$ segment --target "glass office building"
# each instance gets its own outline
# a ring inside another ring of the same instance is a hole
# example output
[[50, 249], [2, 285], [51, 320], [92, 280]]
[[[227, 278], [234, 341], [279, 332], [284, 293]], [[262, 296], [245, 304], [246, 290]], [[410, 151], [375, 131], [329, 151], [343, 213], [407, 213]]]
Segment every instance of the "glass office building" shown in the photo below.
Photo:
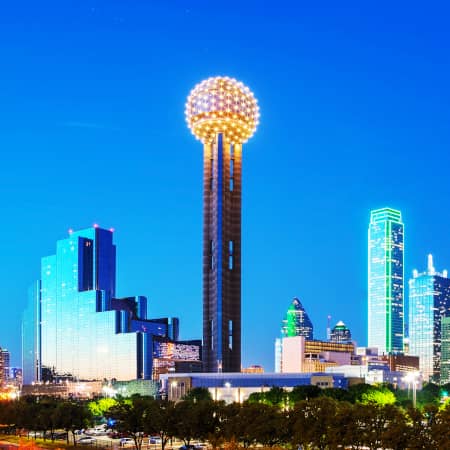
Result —
[[448, 317], [441, 317], [441, 350], [440, 373], [440, 383], [445, 384], [450, 383], [450, 316]]
[[275, 372], [278, 373], [282, 372], [282, 339], [288, 337], [302, 336], [309, 340], [313, 340], [313, 324], [299, 299], [295, 297], [292, 301], [286, 313], [285, 317], [282, 321], [280, 336], [280, 338], [276, 338], [275, 343]]
[[404, 227], [400, 212], [389, 208], [383, 208], [371, 212], [370, 222], [368, 232], [368, 347], [378, 347], [379, 354], [403, 352], [404, 326]]
[[286, 337], [303, 336], [309, 340], [313, 340], [313, 325], [299, 298], [294, 298], [287, 311], [285, 319], [282, 321], [281, 334], [282, 337]]
[[332, 342], [340, 343], [344, 343], [348, 344], [352, 343], [352, 338], [350, 329], [347, 327], [343, 321], [339, 321], [331, 331], [329, 340]]
[[38, 381], [87, 380], [113, 380], [152, 379], [152, 366], [153, 338], [157, 336], [178, 339], [178, 321], [166, 319], [147, 319], [147, 301], [145, 297], [115, 298], [116, 276], [116, 252], [112, 231], [94, 227], [76, 232], [69, 232], [68, 238], [57, 241], [55, 255], [42, 258], [40, 280], [33, 285], [29, 292], [29, 303], [23, 318], [22, 331], [24, 384]]
[[409, 282], [409, 354], [419, 357], [419, 361], [424, 380], [440, 383], [441, 357], [442, 318], [450, 315], [450, 280], [445, 270], [441, 273], [437, 272], [433, 266], [432, 255], [428, 255], [427, 271], [423, 273], [413, 272], [413, 277]]

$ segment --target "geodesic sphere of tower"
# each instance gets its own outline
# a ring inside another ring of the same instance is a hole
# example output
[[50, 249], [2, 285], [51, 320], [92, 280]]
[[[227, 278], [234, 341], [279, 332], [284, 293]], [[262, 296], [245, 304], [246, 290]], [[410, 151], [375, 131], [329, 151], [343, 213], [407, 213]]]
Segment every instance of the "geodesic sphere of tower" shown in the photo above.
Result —
[[205, 143], [210, 143], [218, 133], [223, 133], [226, 140], [233, 144], [244, 143], [255, 133], [259, 119], [259, 108], [255, 97], [248, 87], [235, 79], [227, 77], [211, 77], [196, 85], [189, 95], [186, 104], [186, 120], [189, 128], [196, 138]]

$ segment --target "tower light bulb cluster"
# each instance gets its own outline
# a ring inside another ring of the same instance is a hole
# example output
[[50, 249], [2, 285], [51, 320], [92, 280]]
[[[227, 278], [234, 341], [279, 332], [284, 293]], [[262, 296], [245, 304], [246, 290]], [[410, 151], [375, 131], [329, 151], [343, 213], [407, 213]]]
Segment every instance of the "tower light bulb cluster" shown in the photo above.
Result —
[[187, 100], [185, 113], [188, 126], [194, 136], [204, 144], [211, 143], [217, 133], [223, 133], [226, 140], [233, 144], [243, 144], [255, 133], [259, 120], [259, 108], [256, 99], [250, 89], [236, 79], [228, 77], [211, 77], [196, 85], [190, 93]]

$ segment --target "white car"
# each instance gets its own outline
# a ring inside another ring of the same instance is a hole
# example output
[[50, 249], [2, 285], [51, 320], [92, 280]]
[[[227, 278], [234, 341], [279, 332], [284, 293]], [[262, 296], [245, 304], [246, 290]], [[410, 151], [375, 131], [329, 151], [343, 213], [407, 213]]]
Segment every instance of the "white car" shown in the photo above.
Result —
[[120, 441], [120, 446], [124, 447], [133, 446], [135, 445], [135, 443], [133, 439], [128, 437], [126, 438], [121, 438]]
[[96, 443], [96, 439], [92, 437], [86, 436], [87, 437], [82, 437], [76, 442], [79, 444], [87, 445], [91, 445]]

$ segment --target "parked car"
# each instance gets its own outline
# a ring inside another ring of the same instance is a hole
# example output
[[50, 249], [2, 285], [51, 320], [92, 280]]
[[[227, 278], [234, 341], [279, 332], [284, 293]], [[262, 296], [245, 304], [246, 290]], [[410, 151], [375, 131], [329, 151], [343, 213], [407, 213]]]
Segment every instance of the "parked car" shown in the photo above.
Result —
[[87, 436], [85, 437], [81, 437], [77, 442], [78, 444], [87, 445], [91, 445], [96, 443], [96, 439], [92, 437]]
[[107, 433], [107, 436], [112, 439], [117, 439], [123, 437], [125, 436], [123, 436], [117, 431], [109, 431], [111, 432]]
[[161, 444], [161, 438], [158, 436], [151, 436], [149, 439], [149, 444]]
[[67, 432], [56, 432], [55, 434], [54, 432], [53, 438], [58, 440], [62, 440], [67, 439]]
[[126, 437], [120, 439], [120, 446], [123, 447], [134, 446], [135, 444], [134, 440], [132, 438]]
[[194, 445], [190, 444], [191, 445], [184, 445], [180, 447], [179, 446], [179, 450], [196, 450]]

